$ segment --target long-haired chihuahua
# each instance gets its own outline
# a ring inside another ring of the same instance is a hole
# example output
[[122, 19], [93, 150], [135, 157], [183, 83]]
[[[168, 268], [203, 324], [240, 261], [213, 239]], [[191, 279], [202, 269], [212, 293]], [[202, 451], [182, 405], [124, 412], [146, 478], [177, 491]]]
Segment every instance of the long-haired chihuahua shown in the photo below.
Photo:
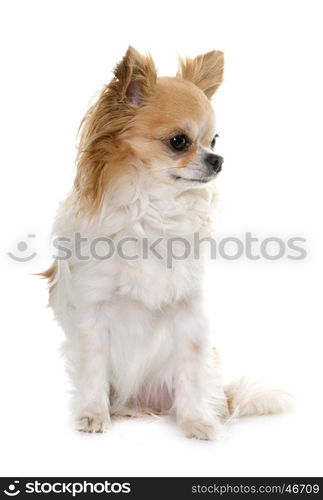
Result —
[[[51, 308], [66, 334], [65, 352], [75, 391], [75, 417], [78, 430], [86, 432], [104, 432], [110, 427], [112, 415], [173, 414], [186, 437], [214, 440], [226, 419], [237, 416], [278, 412], [290, 406], [290, 397], [279, 391], [259, 389], [242, 380], [225, 387], [222, 382], [217, 352], [211, 347], [207, 323], [203, 315], [201, 282], [202, 262], [186, 251], [197, 233], [201, 238], [210, 234], [210, 213], [214, 200], [214, 182], [223, 167], [223, 158], [215, 152], [216, 134], [214, 112], [210, 101], [223, 79], [224, 57], [221, 51], [212, 51], [191, 59], [180, 59], [177, 77], [158, 77], [153, 60], [130, 47], [116, 68], [113, 79], [103, 90], [81, 123], [81, 134], [74, 187], [60, 209], [53, 232], [65, 242], [65, 251], [58, 255], [50, 269], [42, 274], [49, 279]], [[169, 261], [170, 239], [174, 253], [183, 256]], [[82, 253], [75, 241], [82, 242]]]

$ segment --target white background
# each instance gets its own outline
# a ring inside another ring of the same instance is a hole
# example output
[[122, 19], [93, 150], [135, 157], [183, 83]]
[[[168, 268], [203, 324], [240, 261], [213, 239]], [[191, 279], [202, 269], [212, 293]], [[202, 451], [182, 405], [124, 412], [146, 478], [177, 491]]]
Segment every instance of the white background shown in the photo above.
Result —
[[[2, 2], [0, 17], [1, 54], [1, 264], [2, 313], [1, 344], [1, 475], [70, 476], [154, 475], [245, 476], [259, 475], [322, 475], [322, 187], [323, 183], [322, 144], [322, 26], [321, 1], [170, 1], [27, 1]], [[221, 442], [186, 441], [171, 418], [117, 421], [107, 435], [85, 435], [74, 432], [68, 412], [68, 380], [58, 350], [64, 336], [47, 308], [46, 284], [30, 274], [43, 269], [50, 263], [49, 232], [57, 206], [72, 184], [77, 127], [93, 96], [111, 77], [111, 70], [129, 45], [152, 53], [162, 76], [175, 74], [177, 53], [190, 56], [214, 49], [224, 50], [226, 59], [225, 83], [214, 100], [220, 137], [218, 150], [226, 159], [219, 183], [222, 210], [216, 223], [220, 234], [239, 236], [250, 230], [255, 236], [306, 237], [307, 258], [301, 262], [284, 259], [277, 261], [217, 260], [207, 265], [205, 295], [215, 342], [222, 354], [226, 379], [245, 374], [260, 376], [268, 383], [294, 392], [298, 400], [296, 412], [287, 415], [245, 419], [232, 423]], [[22, 240], [30, 242], [28, 252], [37, 251], [37, 257], [24, 265], [7, 257], [8, 250], [22, 256], [15, 246]]]

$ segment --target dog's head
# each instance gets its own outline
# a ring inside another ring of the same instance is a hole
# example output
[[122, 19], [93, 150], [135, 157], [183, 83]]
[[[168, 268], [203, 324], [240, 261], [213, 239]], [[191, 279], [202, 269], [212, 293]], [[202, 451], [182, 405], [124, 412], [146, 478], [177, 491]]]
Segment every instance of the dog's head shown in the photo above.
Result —
[[134, 48], [130, 47], [115, 69], [115, 76], [102, 92], [98, 100], [85, 117], [80, 148], [76, 186], [80, 193], [91, 202], [100, 200], [110, 178], [132, 163], [139, 164], [159, 182], [172, 183], [181, 190], [200, 186], [214, 179], [221, 170], [223, 158], [214, 152], [217, 134], [215, 130], [214, 113], [210, 100], [222, 82], [224, 61], [223, 52], [213, 51], [192, 59], [180, 59], [177, 77], [158, 77], [152, 57], [139, 54]]

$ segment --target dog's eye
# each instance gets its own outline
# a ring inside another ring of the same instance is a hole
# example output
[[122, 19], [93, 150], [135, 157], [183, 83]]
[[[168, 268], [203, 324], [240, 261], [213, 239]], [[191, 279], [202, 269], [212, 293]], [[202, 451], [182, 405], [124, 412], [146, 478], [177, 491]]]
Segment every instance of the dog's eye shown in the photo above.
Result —
[[214, 146], [215, 148], [216, 140], [219, 136], [217, 133], [212, 140], [211, 143], [211, 147], [213, 150]]
[[188, 138], [185, 134], [180, 134], [175, 136], [170, 139], [170, 143], [171, 147], [177, 151], [183, 151], [190, 143], [189, 139]]

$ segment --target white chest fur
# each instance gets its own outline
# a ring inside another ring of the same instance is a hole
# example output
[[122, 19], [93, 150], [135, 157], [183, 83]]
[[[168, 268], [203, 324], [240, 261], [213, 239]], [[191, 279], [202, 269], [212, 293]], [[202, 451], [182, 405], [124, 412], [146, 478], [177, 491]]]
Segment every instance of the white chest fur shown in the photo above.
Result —
[[[72, 250], [73, 256], [69, 264], [78, 286], [85, 282], [97, 287], [95, 295], [98, 301], [105, 300], [105, 294], [111, 293], [143, 302], [150, 309], [157, 309], [189, 296], [198, 290], [202, 271], [201, 260], [196, 255], [194, 241], [197, 234], [201, 237], [210, 236], [209, 214], [214, 197], [214, 189], [190, 189], [179, 194], [171, 185], [162, 185], [153, 181], [151, 177], [133, 172], [121, 178], [107, 195], [100, 211], [95, 217], [75, 219], [72, 211], [73, 203], [68, 203], [58, 217], [55, 230], [58, 235], [69, 236], [72, 242], [74, 233], [78, 232], [84, 240], [82, 253], [88, 255], [88, 261], [78, 261], [74, 247]], [[96, 258], [100, 251], [100, 241], [103, 237], [110, 240], [113, 251], [109, 253], [107, 258]], [[95, 247], [95, 255], [93, 255], [93, 240], [98, 242]]]

